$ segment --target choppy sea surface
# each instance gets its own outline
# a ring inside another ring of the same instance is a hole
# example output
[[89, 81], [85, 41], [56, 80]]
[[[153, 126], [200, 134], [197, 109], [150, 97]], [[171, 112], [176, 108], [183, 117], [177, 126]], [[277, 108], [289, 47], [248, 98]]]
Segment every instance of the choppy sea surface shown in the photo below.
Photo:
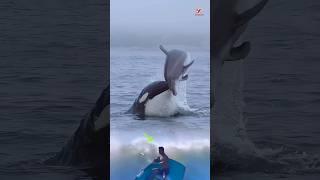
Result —
[[[158, 146], [164, 146], [166, 152], [169, 157], [178, 161], [186, 166], [185, 180], [209, 179], [210, 175], [210, 138], [209, 132], [210, 128], [210, 71], [209, 60], [210, 56], [209, 51], [205, 50], [188, 48], [181, 46], [167, 46], [166, 49], [182, 49], [190, 52], [192, 57], [195, 61], [190, 70], [187, 85], [187, 101], [192, 110], [192, 113], [171, 117], [148, 117], [142, 120], [134, 115], [126, 113], [145, 86], [154, 81], [164, 80], [163, 71], [165, 60], [165, 56], [159, 47], [141, 48], [136, 47], [130, 48], [126, 48], [116, 47], [111, 49], [110, 95], [111, 145], [111, 180], [134, 179], [141, 169], [147, 166], [154, 158], [158, 156], [157, 151]], [[148, 143], [144, 136], [144, 132], [154, 138], [154, 142]]]
[[[89, 111], [105, 85], [106, 57], [105, 40], [107, 35], [105, 28], [102, 24], [106, 22], [105, 5], [97, 1], [86, 2], [82, 1], [41, 1], [3, 0], [0, 4], [0, 115], [0, 179], [80, 179], [90, 179], [85, 173], [73, 168], [45, 166], [42, 162], [60, 149], [76, 128], [84, 114]], [[281, 149], [283, 159], [293, 161], [287, 166], [289, 170], [266, 174], [267, 167], [257, 165], [255, 169], [229, 171], [216, 179], [318, 179], [319, 169], [320, 140], [319, 121], [320, 98], [319, 49], [320, 45], [319, 22], [320, 1], [314, 0], [303, 1], [297, 0], [289, 1], [271, 1], [259, 16], [249, 24], [246, 38], [253, 42], [252, 53], [244, 62], [245, 68], [245, 113], [249, 138], [261, 149], [272, 147], [277, 151]], [[157, 145], [162, 145], [170, 140], [159, 138], [163, 136], [163, 132], [151, 133], [157, 142], [153, 145], [145, 143], [140, 131], [136, 131], [136, 137], [129, 138], [129, 147], [135, 146], [138, 150], [129, 151], [134, 155], [129, 157], [138, 159], [142, 162], [130, 166], [130, 177], [134, 176], [156, 154], [155, 149]], [[166, 123], [182, 126], [186, 129], [205, 129], [204, 120], [207, 115], [205, 100], [199, 102], [193, 98], [188, 98], [190, 106], [200, 110], [195, 118], [199, 119], [199, 123], [193, 124], [191, 120], [193, 116], [179, 117]], [[167, 152], [185, 164], [195, 158], [189, 154], [200, 157], [195, 159], [206, 163], [210, 163], [204, 157], [209, 151], [205, 148], [193, 151], [187, 143], [175, 145], [172, 139]], [[158, 69], [158, 74], [137, 82], [137, 90], [129, 89], [132, 94], [118, 100], [127, 106], [121, 107], [121, 112], [113, 112], [115, 116], [126, 122], [135, 118], [128, 116], [123, 117], [121, 113], [128, 108], [143, 86], [155, 79], [162, 78], [162, 72]], [[203, 139], [207, 133], [194, 135], [188, 132], [191, 136], [176, 136], [179, 142], [194, 142], [193, 147], [201, 147], [208, 142], [199, 141], [196, 137]], [[110, 126], [114, 128], [120, 127], [130, 131], [146, 126], [144, 122], [136, 120], [130, 124], [131, 129], [120, 122]], [[152, 57], [158, 58], [159, 67], [162, 67], [164, 59], [159, 51], [150, 53]], [[190, 78], [194, 78], [196, 64], [192, 68]], [[189, 93], [195, 90], [189, 82]], [[155, 120], [154, 124], [161, 125], [160, 120]], [[295, 165], [302, 167], [300, 173]], [[116, 136], [122, 139], [123, 132]], [[124, 143], [114, 147], [121, 147]], [[184, 117], [187, 121], [183, 122]]]
[[106, 41], [107, 37], [107, 14], [105, 2], [91, 1], [42, 1], [2, 0], [0, 4], [0, 124], [0, 179], [20, 180], [24, 179], [37, 180], [50, 179], [54, 180], [59, 179], [63, 180], [76, 179], [92, 179], [86, 173], [71, 167], [61, 167], [47, 166], [42, 162], [60, 150], [79, 125], [81, 119], [92, 107], [103, 89], [106, 85], [107, 55]]

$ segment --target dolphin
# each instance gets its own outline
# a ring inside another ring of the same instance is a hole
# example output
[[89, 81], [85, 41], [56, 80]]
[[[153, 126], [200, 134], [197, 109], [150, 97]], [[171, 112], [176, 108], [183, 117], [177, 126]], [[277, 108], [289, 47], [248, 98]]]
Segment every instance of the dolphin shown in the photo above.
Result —
[[237, 12], [241, 2], [242, 3], [246, 1], [234, 0], [213, 0], [213, 41], [212, 45], [213, 53], [213, 66], [214, 77], [212, 78], [214, 82], [214, 86], [213, 90], [215, 95], [215, 89], [218, 85], [219, 81], [220, 72], [225, 61], [234, 61], [246, 58], [248, 56], [251, 49], [251, 45], [249, 41], [246, 41], [237, 46], [235, 45], [243, 33], [246, 29], [249, 22], [251, 20], [264, 8], [268, 1], [269, 0], [262, 0], [250, 8], [241, 13]]
[[83, 167], [90, 175], [102, 178], [106, 178], [107, 174], [108, 154], [107, 144], [109, 140], [109, 135], [107, 132], [108, 125], [109, 105], [110, 101], [109, 92], [109, 86], [103, 90], [103, 91], [93, 107], [90, 112], [85, 115], [80, 124], [78, 128], [59, 153], [58, 153], [49, 159], [45, 161], [46, 164], [55, 165], [59, 165], [74, 166]]
[[217, 63], [223, 64], [224, 61], [231, 61], [236, 60], [243, 59], [249, 55], [250, 49], [250, 42], [247, 41], [236, 47], [235, 44], [245, 30], [247, 26], [249, 21], [259, 13], [264, 7], [267, 4], [268, 0], [262, 0], [253, 7], [241, 13], [237, 13], [237, 6], [239, 6], [239, 3], [245, 1], [233, 0], [214, 0], [213, 3], [214, 10], [213, 11], [213, 20], [214, 24], [213, 29], [213, 58], [220, 61]]
[[[213, 25], [212, 52], [213, 77], [210, 78], [213, 80], [213, 88], [211, 88], [213, 96], [211, 107], [213, 108], [212, 114], [213, 120], [211, 138], [213, 141], [213, 156], [212, 167], [217, 171], [224, 167], [224, 163], [231, 167], [234, 159], [235, 158], [250, 156], [259, 157], [254, 144], [248, 137], [245, 128], [245, 123], [243, 120], [241, 88], [242, 88], [241, 79], [241, 69], [242, 67], [240, 63], [224, 64], [228, 61], [238, 61], [246, 58], [250, 54], [251, 45], [249, 41], [239, 42], [239, 40], [246, 29], [249, 23], [267, 4], [268, 0], [260, 0], [256, 1], [250, 0], [213, 0]], [[256, 3], [253, 5], [243, 4], [245, 3]], [[239, 153], [243, 155], [238, 156]]]
[[183, 81], [188, 79], [188, 74], [186, 74], [189, 68], [194, 62], [194, 60], [191, 61], [189, 53], [181, 50], [174, 49], [170, 51], [168, 51], [161, 45], [160, 44], [160, 48], [162, 52], [166, 55], [166, 59], [164, 69], [164, 76], [165, 80], [168, 84], [169, 88], [175, 96], [177, 95], [176, 84], [180, 77]]

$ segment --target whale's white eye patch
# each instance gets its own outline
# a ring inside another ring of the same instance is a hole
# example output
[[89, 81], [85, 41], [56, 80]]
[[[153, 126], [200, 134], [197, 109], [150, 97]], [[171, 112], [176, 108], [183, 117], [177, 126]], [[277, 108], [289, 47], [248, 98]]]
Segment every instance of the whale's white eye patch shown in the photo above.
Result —
[[140, 103], [144, 102], [147, 98], [149, 94], [148, 92], [146, 93], [139, 99], [139, 103]]
[[94, 130], [97, 131], [107, 126], [108, 117], [109, 115], [108, 116], [109, 112], [108, 114], [109, 110], [108, 112], [109, 108], [107, 106], [101, 113], [96, 121], [95, 120], [94, 127], [95, 125]]

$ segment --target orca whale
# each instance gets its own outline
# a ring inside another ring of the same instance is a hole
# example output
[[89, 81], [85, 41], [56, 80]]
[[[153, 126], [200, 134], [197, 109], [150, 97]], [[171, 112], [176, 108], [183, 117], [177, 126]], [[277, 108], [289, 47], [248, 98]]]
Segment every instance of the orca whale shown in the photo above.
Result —
[[186, 82], [188, 78], [188, 71], [192, 64], [193, 64], [194, 60], [191, 60], [190, 54], [184, 51], [175, 49], [168, 52], [162, 45], [160, 47], [161, 51], [165, 53], [166, 57], [166, 60], [164, 68], [164, 75], [165, 81], [157, 81], [150, 84], [145, 87], [138, 96], [129, 110], [132, 113], [142, 117], [149, 116], [159, 116], [164, 117], [173, 116], [177, 114], [182, 110], [186, 110], [189, 108], [187, 104], [186, 95]]
[[87, 172], [91, 175], [97, 177], [102, 178], [106, 178], [107, 174], [107, 162], [109, 162], [107, 154], [108, 154], [107, 144], [109, 140], [109, 135], [107, 132], [107, 128], [109, 128], [108, 122], [108, 118], [110, 99], [109, 94], [110, 90], [108, 86], [103, 91], [93, 107], [90, 112], [86, 114], [82, 120], [78, 128], [73, 135], [59, 153], [47, 160], [46, 160], [45, 164], [55, 165], [59, 165], [74, 166], [79, 167]]

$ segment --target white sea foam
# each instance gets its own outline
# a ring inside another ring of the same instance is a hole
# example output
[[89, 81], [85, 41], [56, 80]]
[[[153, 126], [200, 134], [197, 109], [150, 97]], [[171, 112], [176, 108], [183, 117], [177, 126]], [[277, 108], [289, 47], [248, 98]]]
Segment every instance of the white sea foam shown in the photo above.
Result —
[[159, 146], [163, 146], [167, 155], [171, 158], [176, 160], [186, 166], [185, 180], [199, 180], [197, 179], [209, 180], [210, 174], [210, 144], [209, 139], [199, 139], [193, 138], [181, 139], [175, 136], [176, 137], [160, 139], [158, 138], [152, 143], [148, 143], [144, 137], [133, 138], [128, 141], [119, 140], [121, 139], [112, 138], [111, 145], [110, 155], [111, 161], [111, 180], [134, 179], [138, 172], [152, 162], [153, 159], [159, 156], [157, 151]]

